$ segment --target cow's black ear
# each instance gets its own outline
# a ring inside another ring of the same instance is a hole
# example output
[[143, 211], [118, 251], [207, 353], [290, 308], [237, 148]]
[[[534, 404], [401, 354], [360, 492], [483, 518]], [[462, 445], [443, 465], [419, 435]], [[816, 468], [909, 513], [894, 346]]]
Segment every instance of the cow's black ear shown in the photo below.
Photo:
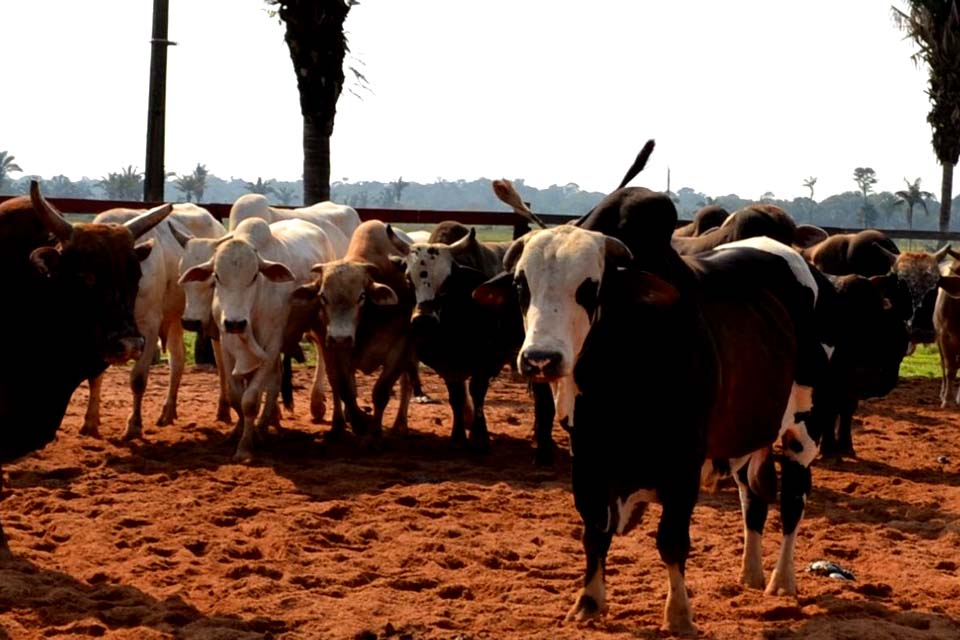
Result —
[[513, 289], [513, 274], [508, 271], [500, 274], [482, 284], [473, 291], [472, 296], [475, 301], [483, 305], [496, 306], [500, 306], [506, 303], [509, 299]]
[[680, 294], [674, 286], [661, 278], [649, 272], [641, 271], [630, 276], [638, 302], [655, 306], [664, 307], [670, 306], [678, 300]]
[[55, 271], [60, 262], [61, 254], [55, 247], [46, 246], [35, 249], [30, 255], [30, 261], [41, 275], [47, 276]]

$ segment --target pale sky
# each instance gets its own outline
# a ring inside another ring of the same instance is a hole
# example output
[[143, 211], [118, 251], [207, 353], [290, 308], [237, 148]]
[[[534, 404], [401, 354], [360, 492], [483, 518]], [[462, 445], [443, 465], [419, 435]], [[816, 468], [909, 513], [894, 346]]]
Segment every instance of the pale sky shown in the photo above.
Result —
[[[349, 64], [359, 65], [369, 80], [369, 91], [341, 96], [332, 147], [332, 180], [406, 180], [522, 178], [537, 188], [573, 182], [588, 190], [610, 191], [647, 138], [658, 144], [648, 168], [633, 184], [664, 190], [669, 165], [674, 191], [686, 185], [711, 195], [735, 194], [757, 199], [768, 190], [783, 199], [808, 194], [801, 184], [807, 176], [817, 176], [816, 199], [854, 189], [853, 168], [867, 165], [877, 170], [877, 191], [902, 189], [904, 177], [921, 177], [925, 189], [939, 194], [940, 169], [930, 143], [925, 71], [910, 60], [913, 47], [892, 24], [889, 2], [873, 0], [731, 0], [592, 0], [363, 0], [348, 15]], [[0, 0], [4, 56], [0, 110], [0, 150], [8, 150], [28, 174], [100, 177], [129, 164], [143, 169], [152, 0]], [[166, 170], [184, 173], [201, 161], [218, 177], [297, 179], [302, 171], [301, 124], [295, 79], [279, 22], [267, 16], [263, 0], [170, 0], [170, 40], [167, 100]]]

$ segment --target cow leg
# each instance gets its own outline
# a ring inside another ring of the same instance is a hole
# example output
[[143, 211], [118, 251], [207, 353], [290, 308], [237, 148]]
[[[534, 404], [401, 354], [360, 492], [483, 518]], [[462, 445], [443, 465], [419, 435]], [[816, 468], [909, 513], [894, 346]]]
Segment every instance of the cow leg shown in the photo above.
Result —
[[101, 423], [100, 416], [100, 408], [102, 380], [102, 374], [88, 380], [89, 388], [89, 397], [83, 425], [80, 430], [80, 435], [90, 436], [96, 438], [101, 438], [98, 427]]
[[[394, 362], [384, 365], [382, 372], [375, 384], [373, 390], [374, 413], [373, 420], [374, 435], [380, 436], [382, 432], [382, 421], [385, 409], [389, 401], [390, 393], [398, 379], [407, 371], [405, 358], [401, 358]], [[401, 404], [403, 401], [403, 386], [401, 382]]]
[[[241, 407], [243, 427], [234, 457], [235, 462], [247, 463], [253, 460], [253, 450], [258, 424], [258, 413], [260, 408], [261, 396], [265, 388], [269, 384], [268, 376], [279, 373], [279, 361], [273, 366], [261, 366], [253, 374], [242, 394]], [[267, 394], [264, 415], [268, 420], [272, 405], [272, 411], [276, 411], [276, 395]], [[269, 424], [264, 421], [260, 424]]]
[[280, 410], [278, 399], [281, 392], [283, 371], [284, 366], [278, 357], [272, 372], [268, 372], [264, 377], [261, 389], [263, 403], [261, 413], [258, 418], [256, 434], [261, 440], [265, 438], [271, 425], [279, 432], [283, 431], [280, 425]]
[[470, 433], [470, 443], [475, 453], [486, 454], [490, 452], [490, 439], [485, 418], [484, 405], [490, 382], [490, 378], [483, 374], [478, 374], [471, 377], [469, 381], [469, 391], [473, 406], [474, 415]]
[[811, 473], [808, 467], [793, 459], [789, 452], [781, 465], [781, 494], [780, 507], [783, 535], [780, 554], [766, 591], [767, 595], [783, 595], [796, 596], [797, 590], [794, 557], [798, 526], [802, 517], [807, 497], [811, 489]]
[[324, 390], [324, 381], [326, 378], [326, 369], [325, 362], [322, 351], [322, 345], [319, 338], [313, 337], [312, 341], [315, 347], [316, 355], [316, 365], [311, 388], [310, 405], [311, 418], [314, 424], [318, 424], [322, 422], [325, 416], [326, 410], [326, 404]]
[[218, 374], [219, 390], [218, 404], [216, 418], [217, 421], [230, 423], [231, 419], [230, 403], [228, 397], [228, 376], [227, 369], [224, 364], [220, 340], [211, 340], [213, 352]]
[[418, 363], [414, 358], [410, 365], [408, 373], [412, 387], [413, 402], [420, 404], [431, 404], [436, 402], [423, 391], [421, 379], [419, 373], [419, 368]]
[[[955, 383], [957, 368], [957, 359], [954, 355], [946, 342], [946, 337], [941, 334], [937, 341], [940, 357], [942, 377], [940, 396], [942, 409], [947, 407], [951, 396], [951, 388]], [[960, 390], [958, 390], [958, 397], [960, 397]]]
[[605, 564], [614, 531], [606, 531], [592, 525], [585, 523], [582, 535], [582, 542], [586, 558], [586, 568], [583, 580], [583, 586], [573, 606], [564, 617], [566, 622], [577, 621], [577, 622], [600, 618], [606, 612], [605, 591]]
[[158, 331], [152, 329], [145, 332], [145, 344], [142, 354], [134, 364], [130, 374], [130, 385], [133, 396], [133, 404], [131, 412], [128, 418], [126, 429], [122, 437], [125, 441], [142, 437], [142, 404], [147, 385], [147, 381], [150, 367], [158, 348]]
[[467, 440], [465, 424], [466, 404], [466, 383], [462, 380], [445, 380], [448, 392], [449, 402], [453, 415], [453, 427], [451, 437], [452, 444], [459, 446], [465, 444]]
[[[764, 589], [765, 583], [762, 560], [762, 541], [763, 531], [768, 513], [768, 502], [752, 488], [757, 486], [757, 481], [763, 474], [759, 473], [761, 465], [774, 473], [772, 458], [765, 454], [762, 463], [750, 465], [750, 458], [733, 475], [738, 487], [744, 526], [744, 546], [740, 577], [741, 584], [753, 589]], [[776, 487], [774, 483], [773, 492], [775, 499]], [[753, 475], [753, 487], [751, 487], [751, 475]], [[755, 471], [751, 474], [751, 465]], [[776, 480], [775, 474], [773, 478], [775, 484]]]
[[845, 455], [851, 458], [856, 458], [856, 454], [852, 442], [852, 426], [853, 416], [857, 407], [858, 402], [854, 399], [851, 403], [843, 407], [837, 418], [838, 432], [836, 452], [837, 456]]
[[536, 454], [535, 461], [538, 466], [552, 466], [554, 462], [555, 450], [556, 448], [552, 434], [554, 420], [556, 412], [552, 393], [549, 383], [532, 383], [531, 388], [534, 398], [534, 429], [536, 444]]
[[183, 339], [183, 331], [180, 321], [169, 323], [166, 342], [169, 355], [170, 375], [167, 397], [160, 417], [157, 421], [157, 426], [164, 426], [172, 424], [177, 417], [177, 399], [186, 359], [186, 352]]
[[699, 465], [693, 475], [695, 480], [693, 486], [692, 495], [684, 496], [677, 486], [671, 487], [669, 493], [661, 492], [663, 507], [657, 533], [657, 547], [662, 560], [666, 564], [668, 579], [668, 589], [664, 613], [663, 626], [672, 633], [680, 635], [696, 634], [692, 621], [692, 615], [685, 583], [685, 563], [689, 554], [690, 544], [689, 527], [693, 509], [696, 501], [699, 478]]
[[400, 393], [399, 404], [396, 417], [390, 433], [400, 436], [406, 435], [408, 428], [408, 414], [409, 406], [412, 394], [412, 383], [410, 377], [409, 368], [406, 368], [400, 377]]

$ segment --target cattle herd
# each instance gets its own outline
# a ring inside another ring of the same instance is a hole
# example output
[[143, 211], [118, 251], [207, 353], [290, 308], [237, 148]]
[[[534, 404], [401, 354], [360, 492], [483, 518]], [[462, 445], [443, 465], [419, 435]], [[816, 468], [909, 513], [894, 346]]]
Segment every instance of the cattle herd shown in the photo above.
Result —
[[[196, 204], [165, 205], [149, 211], [110, 210], [88, 223], [69, 224], [32, 183], [30, 195], [0, 203], [0, 251], [5, 299], [17, 303], [0, 316], [3, 333], [26, 348], [0, 368], [0, 465], [41, 449], [54, 438], [72, 394], [85, 379], [92, 389], [81, 433], [99, 437], [99, 384], [106, 366], [136, 360], [129, 377], [133, 400], [124, 438], [142, 438], [142, 400], [159, 340], [170, 356], [169, 389], [157, 425], [170, 425], [177, 419], [177, 394], [185, 364], [184, 329], [212, 338], [220, 385], [216, 419], [236, 422], [232, 435], [236, 461], [249, 462], [293, 399], [290, 361], [304, 359], [301, 342], [309, 339], [319, 353], [308, 403], [315, 423], [331, 415], [331, 439], [349, 430], [374, 443], [381, 435], [385, 408], [398, 382], [399, 407], [391, 433], [403, 436], [410, 401], [425, 401], [418, 373], [420, 363], [436, 371], [446, 385], [452, 416], [451, 443], [479, 455], [491, 452], [484, 406], [489, 384], [511, 362], [529, 382], [534, 407], [535, 462], [552, 465], [554, 421], [569, 433], [574, 502], [583, 522], [582, 540], [586, 563], [582, 586], [566, 620], [587, 620], [605, 613], [605, 562], [613, 536], [633, 529], [650, 501], [663, 505], [655, 540], [669, 579], [663, 626], [678, 634], [694, 630], [684, 577], [691, 517], [700, 489], [730, 475], [740, 491], [744, 529], [741, 583], [774, 594], [796, 594], [794, 550], [816, 456], [854, 455], [850, 424], [860, 399], [885, 395], [897, 384], [900, 362], [916, 343], [939, 342], [944, 374], [941, 401], [948, 404], [960, 358], [960, 262], [941, 268], [951, 251], [903, 253], [878, 230], [831, 237], [811, 225], [797, 225], [785, 211], [768, 204], [753, 205], [730, 214], [715, 205], [702, 209], [691, 224], [678, 228], [675, 205], [666, 194], [626, 185], [640, 172], [654, 148], [647, 144], [617, 189], [573, 223], [546, 229], [506, 181], [493, 181], [494, 192], [518, 213], [543, 227], [511, 242], [480, 242], [474, 230], [452, 221], [409, 234], [376, 220], [362, 222], [354, 209], [328, 202], [293, 210], [273, 209], [262, 195], [244, 195], [233, 205], [227, 227]], [[773, 574], [764, 579], [761, 539], [769, 507], [779, 502], [783, 538]], [[359, 407], [356, 372], [377, 373], [370, 414]], [[12, 556], [0, 529], [0, 559]]]

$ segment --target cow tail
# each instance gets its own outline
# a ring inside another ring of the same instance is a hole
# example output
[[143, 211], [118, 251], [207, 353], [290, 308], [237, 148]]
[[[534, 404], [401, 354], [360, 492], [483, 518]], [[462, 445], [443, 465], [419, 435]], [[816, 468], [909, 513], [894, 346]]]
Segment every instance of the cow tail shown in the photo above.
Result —
[[619, 185], [617, 189], [623, 188], [627, 184], [643, 170], [655, 146], [655, 141], [651, 139], [646, 143], [637, 156], [635, 160]]

